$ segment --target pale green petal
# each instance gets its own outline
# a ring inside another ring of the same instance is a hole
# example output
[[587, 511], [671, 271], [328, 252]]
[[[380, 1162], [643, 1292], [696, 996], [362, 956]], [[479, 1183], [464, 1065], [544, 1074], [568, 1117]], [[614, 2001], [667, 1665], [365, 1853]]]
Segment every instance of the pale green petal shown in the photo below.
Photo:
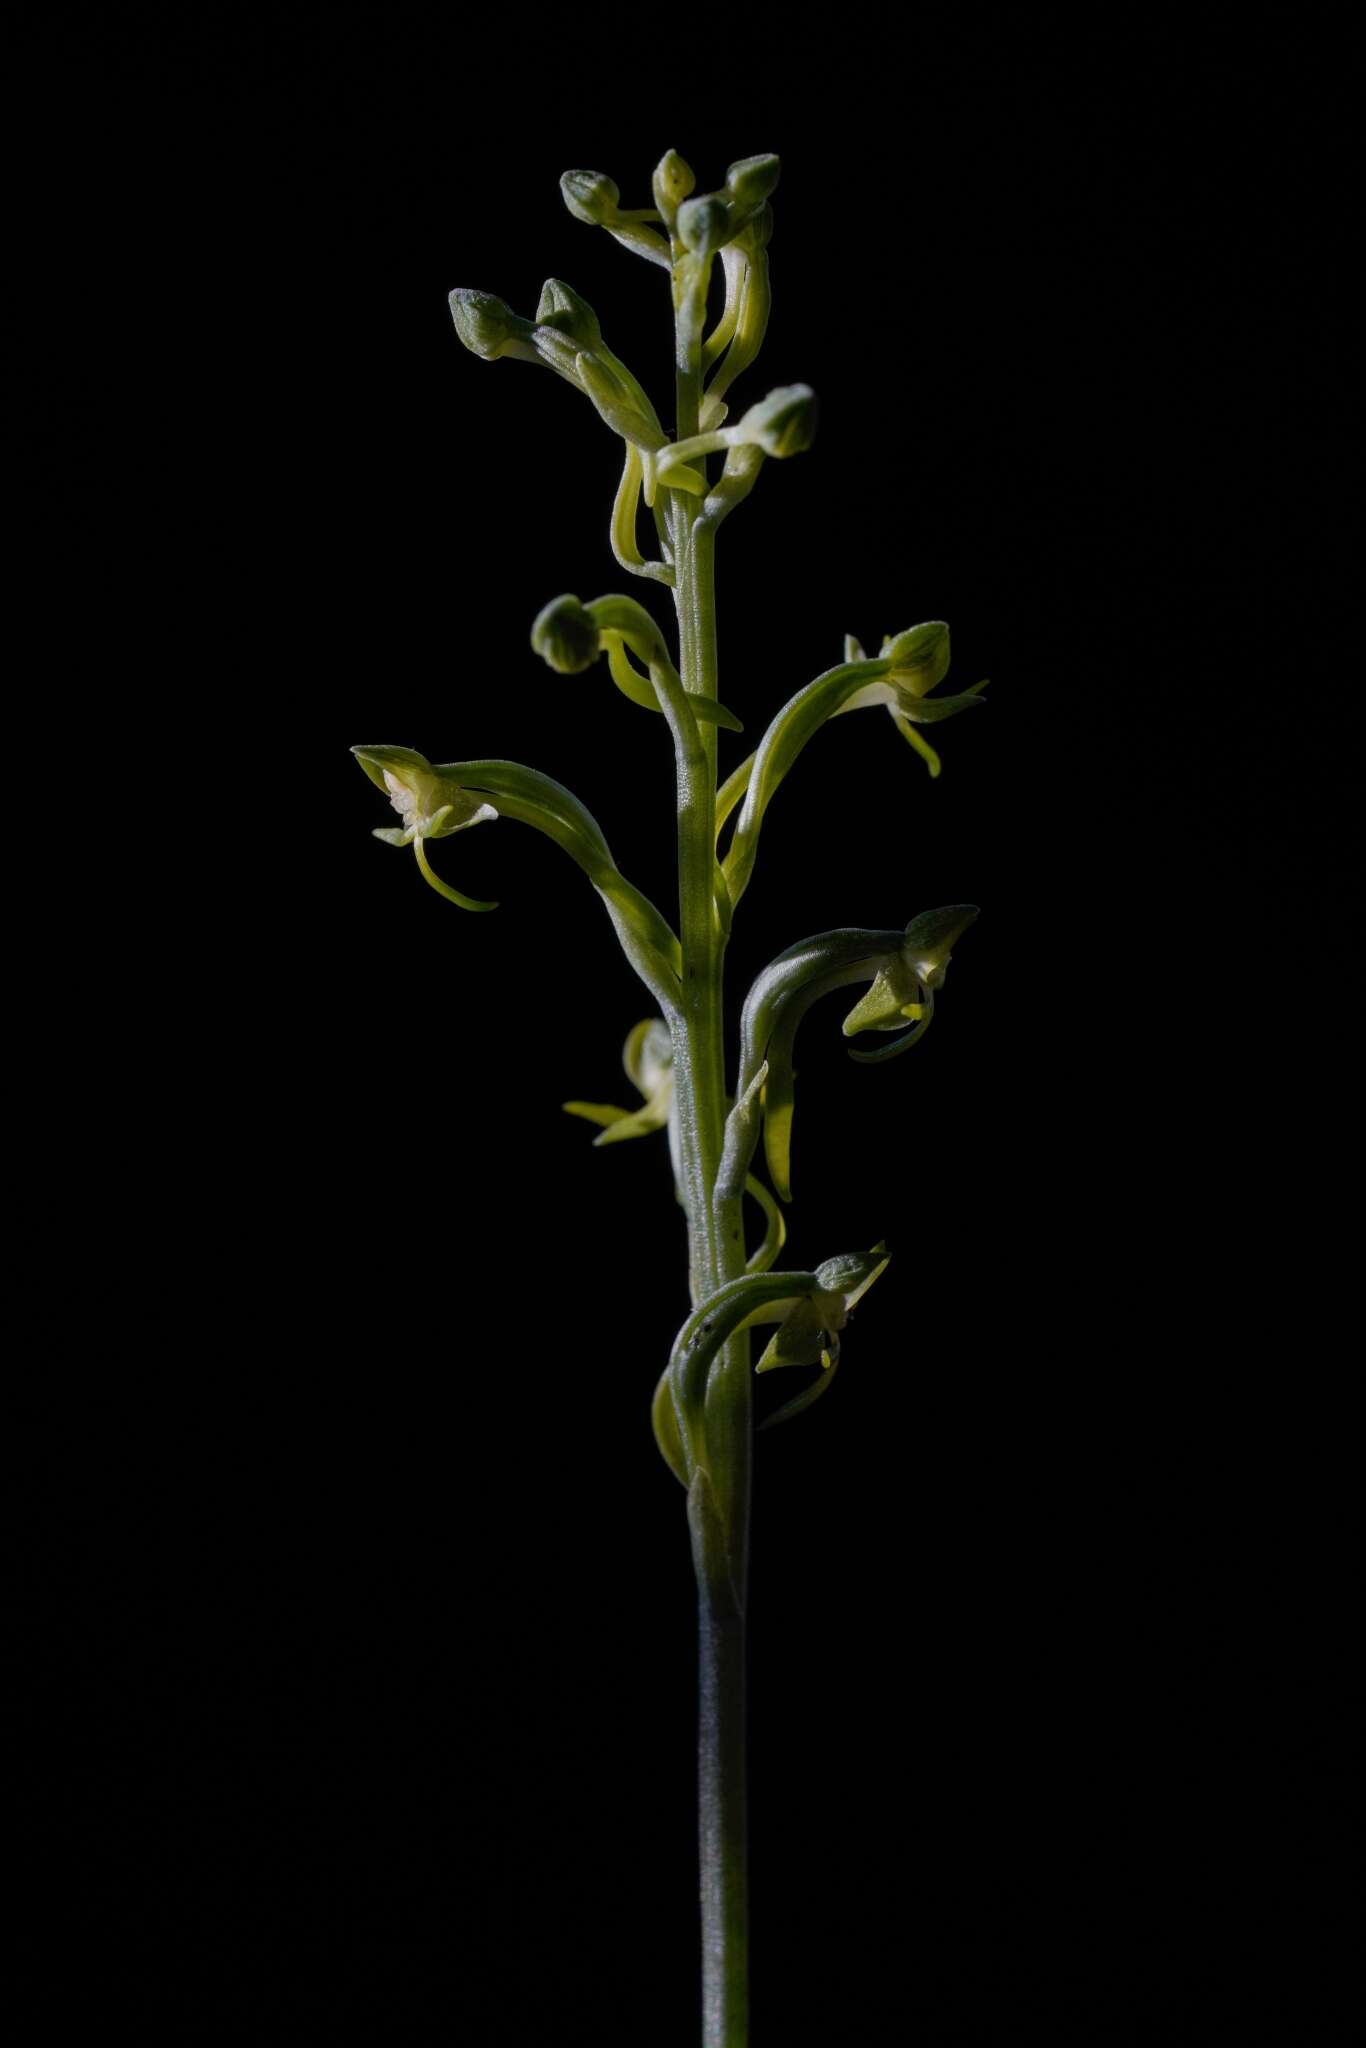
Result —
[[636, 1112], [624, 1114], [622, 1118], [607, 1129], [594, 1141], [595, 1146], [603, 1146], [647, 1135], [664, 1128], [667, 1122], [667, 1105], [662, 1108], [651, 1102]]
[[986, 700], [978, 693], [986, 686], [985, 682], [955, 696], [944, 698], [931, 697], [919, 698], [907, 692], [897, 697], [894, 689], [885, 701], [894, 704], [901, 715], [917, 725], [941, 721], [973, 708], [986, 708]]
[[630, 1117], [631, 1112], [617, 1105], [571, 1100], [563, 1103], [561, 1107], [564, 1112], [602, 1126], [609, 1126]]
[[765, 1349], [754, 1369], [758, 1375], [787, 1367], [819, 1363], [827, 1334], [817, 1302], [809, 1298], [796, 1302]]

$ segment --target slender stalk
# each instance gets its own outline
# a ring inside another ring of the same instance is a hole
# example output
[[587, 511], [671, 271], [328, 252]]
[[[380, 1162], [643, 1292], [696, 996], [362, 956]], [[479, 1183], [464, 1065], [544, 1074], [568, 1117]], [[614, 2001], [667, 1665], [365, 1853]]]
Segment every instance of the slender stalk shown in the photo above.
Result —
[[[745, 1592], [748, 1551], [751, 1425], [748, 1337], [733, 1338], [714, 1368], [707, 1398], [708, 1477], [690, 1500], [690, 1523], [699, 1594], [699, 1834], [703, 1972], [703, 2048], [748, 2048], [748, 1933], [745, 1721]], [[727, 1106], [722, 1028], [724, 936], [715, 906], [716, 733], [703, 725], [704, 793], [684, 810], [680, 760], [680, 931], [683, 955], [682, 1006], [675, 1042], [675, 1078], [687, 1186], [698, 1191], [689, 1214], [690, 1260], [694, 1304], [745, 1269], [738, 1201], [718, 1210], [714, 1198]], [[717, 685], [715, 610], [715, 529], [694, 498], [681, 491], [670, 494], [681, 674], [686, 691], [715, 697]], [[701, 398], [701, 319], [680, 306], [677, 321], [677, 435], [695, 434]]]

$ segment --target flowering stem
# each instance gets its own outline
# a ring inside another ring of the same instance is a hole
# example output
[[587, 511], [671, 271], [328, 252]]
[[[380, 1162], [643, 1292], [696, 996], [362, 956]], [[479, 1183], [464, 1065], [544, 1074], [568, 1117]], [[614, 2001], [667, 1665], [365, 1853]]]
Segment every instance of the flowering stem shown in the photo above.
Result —
[[[703, 1985], [703, 2048], [748, 2048], [748, 1939], [745, 1747], [745, 1603], [752, 1431], [748, 1336], [733, 1337], [712, 1369], [706, 1404], [707, 1468], [690, 1490], [689, 1517], [699, 1594], [699, 1794]], [[679, 753], [680, 929], [683, 959], [681, 1010], [674, 1030], [675, 1085], [689, 1219], [690, 1264], [694, 1305], [744, 1271], [745, 1257], [738, 1198], [717, 1208], [715, 1194], [727, 1105], [722, 1024], [724, 933], [716, 905], [716, 732], [710, 724], [699, 724], [704, 774], [688, 777]], [[669, 494], [681, 676], [688, 693], [716, 697], [715, 526], [696, 497], [678, 490]], [[701, 319], [687, 306], [677, 307], [677, 433], [696, 434], [701, 397]]]

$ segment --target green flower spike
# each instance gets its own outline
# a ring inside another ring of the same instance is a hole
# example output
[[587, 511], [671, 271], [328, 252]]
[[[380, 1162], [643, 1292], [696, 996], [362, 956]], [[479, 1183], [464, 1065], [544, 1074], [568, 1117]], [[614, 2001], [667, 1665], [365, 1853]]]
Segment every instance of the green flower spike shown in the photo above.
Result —
[[953, 905], [920, 914], [907, 925], [904, 946], [880, 970], [867, 992], [844, 1021], [843, 1032], [848, 1038], [862, 1031], [887, 1032], [901, 1029], [907, 1019], [913, 1020], [913, 1028], [890, 1046], [871, 1052], [850, 1048], [851, 1057], [863, 1063], [880, 1063], [898, 1055], [921, 1037], [933, 1018], [935, 990], [943, 986], [953, 946], [980, 914], [974, 905]]
[[[937, 722], [984, 703], [979, 693], [987, 687], [985, 679], [954, 697], [938, 699], [929, 695], [947, 675], [950, 657], [949, 628], [943, 621], [928, 621], [883, 642], [878, 658], [892, 663], [887, 676], [856, 691], [838, 708], [841, 713], [877, 704], [885, 705], [902, 735], [926, 762], [931, 777], [941, 774], [940, 756], [915, 729], [919, 725]], [[861, 645], [851, 636], [846, 636], [845, 657], [848, 664], [865, 660]]]
[[368, 777], [386, 794], [403, 821], [402, 827], [375, 828], [375, 836], [394, 846], [413, 846], [422, 875], [437, 892], [469, 911], [491, 911], [497, 904], [468, 898], [438, 877], [427, 862], [423, 841], [442, 838], [500, 815], [495, 807], [439, 773], [423, 755], [401, 747], [353, 747], [353, 751]]

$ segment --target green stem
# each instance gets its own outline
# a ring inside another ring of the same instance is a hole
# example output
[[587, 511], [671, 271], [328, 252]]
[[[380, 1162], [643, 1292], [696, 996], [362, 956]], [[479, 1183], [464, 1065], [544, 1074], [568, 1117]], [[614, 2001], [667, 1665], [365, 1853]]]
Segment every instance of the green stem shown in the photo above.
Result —
[[[690, 1495], [690, 1519], [699, 1593], [699, 1795], [703, 1978], [703, 2048], [748, 2048], [748, 1939], [745, 1740], [745, 1623], [752, 1426], [748, 1336], [734, 1337], [711, 1369], [706, 1402], [707, 1473], [701, 1474]], [[718, 1207], [714, 1200], [727, 1106], [723, 1033], [723, 933], [716, 909], [716, 731], [702, 724], [698, 734], [706, 765], [698, 783], [679, 756], [680, 931], [683, 963], [681, 1008], [675, 1032], [674, 1069], [684, 1185], [689, 1197], [690, 1267], [694, 1305], [745, 1269], [739, 1198]], [[669, 494], [681, 671], [686, 692], [717, 697], [714, 575], [715, 525], [687, 492]], [[693, 308], [677, 308], [677, 435], [696, 435], [701, 397], [701, 328]]]
[[748, 1931], [745, 1722], [746, 1648], [744, 1614], [735, 1604], [723, 1557], [714, 1554], [725, 1542], [706, 1488], [695, 1485], [690, 1493], [689, 1510], [699, 1591], [699, 1841], [702, 1908], [703, 2002], [703, 2048], [748, 2048]]

